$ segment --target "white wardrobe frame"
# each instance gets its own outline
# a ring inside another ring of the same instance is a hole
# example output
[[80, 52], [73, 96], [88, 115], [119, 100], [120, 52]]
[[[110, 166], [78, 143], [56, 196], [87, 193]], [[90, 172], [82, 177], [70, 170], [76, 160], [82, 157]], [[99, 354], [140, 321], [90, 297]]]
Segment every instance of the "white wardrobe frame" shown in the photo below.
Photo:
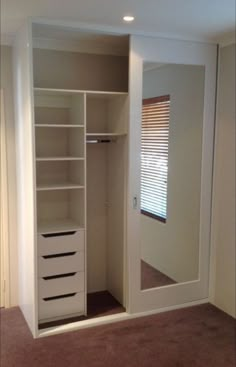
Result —
[[[41, 20], [29, 20], [17, 33], [14, 45], [14, 82], [17, 150], [18, 204], [19, 287], [19, 305], [34, 337], [41, 337], [83, 328], [137, 317], [206, 302], [208, 301], [210, 232], [212, 172], [214, 124], [217, 46], [197, 42], [173, 40], [134, 35], [130, 35], [129, 85], [130, 107], [128, 141], [128, 166], [127, 201], [126, 248], [125, 261], [126, 287], [126, 312], [119, 314], [82, 321], [42, 330], [38, 329], [37, 281], [36, 220], [36, 201], [34, 185], [36, 179], [34, 165], [35, 157], [34, 146], [33, 107], [34, 103], [32, 63], [32, 23], [36, 23], [61, 26], [68, 26], [78, 29], [90, 30], [89, 26], [65, 22]], [[142, 75], [142, 61], [152, 61], [198, 65], [205, 65], [205, 78], [203, 151], [200, 238], [200, 276], [197, 281], [180, 284], [175, 287], [163, 287], [159, 292], [157, 289], [141, 292], [140, 285], [139, 204], [137, 209], [133, 208], [133, 197], [140, 197], [139, 162], [138, 152], [140, 145], [141, 119]], [[98, 29], [92, 28], [93, 30], [104, 31], [108, 33], [127, 34], [127, 31], [103, 27]]]

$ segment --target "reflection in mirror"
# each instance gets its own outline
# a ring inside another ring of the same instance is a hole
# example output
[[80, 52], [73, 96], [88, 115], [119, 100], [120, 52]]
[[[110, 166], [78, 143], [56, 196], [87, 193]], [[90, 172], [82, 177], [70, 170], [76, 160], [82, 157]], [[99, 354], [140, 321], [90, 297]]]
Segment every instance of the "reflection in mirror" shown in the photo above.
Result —
[[199, 259], [200, 194], [201, 180], [202, 135], [204, 91], [204, 66], [149, 63], [145, 63], [143, 73], [143, 96], [142, 119], [141, 148], [141, 211], [140, 215], [141, 237], [141, 290], [149, 289], [198, 279]]

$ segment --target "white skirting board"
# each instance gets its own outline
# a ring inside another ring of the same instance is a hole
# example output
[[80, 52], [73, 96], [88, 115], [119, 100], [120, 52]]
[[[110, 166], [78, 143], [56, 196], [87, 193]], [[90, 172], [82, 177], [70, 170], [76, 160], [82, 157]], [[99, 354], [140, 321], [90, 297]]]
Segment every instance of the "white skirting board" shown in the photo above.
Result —
[[209, 298], [205, 298], [200, 300], [172, 306], [144, 312], [133, 314], [129, 314], [126, 312], [121, 313], [107, 316], [100, 317], [88, 320], [80, 321], [72, 323], [65, 325], [48, 328], [43, 330], [39, 330], [37, 337], [39, 338], [44, 337], [51, 336], [59, 334], [66, 332], [74, 331], [87, 328], [92, 327], [103, 325], [115, 322], [130, 320], [136, 318], [148, 316], [156, 314], [170, 311], [199, 305], [204, 304], [209, 302]]

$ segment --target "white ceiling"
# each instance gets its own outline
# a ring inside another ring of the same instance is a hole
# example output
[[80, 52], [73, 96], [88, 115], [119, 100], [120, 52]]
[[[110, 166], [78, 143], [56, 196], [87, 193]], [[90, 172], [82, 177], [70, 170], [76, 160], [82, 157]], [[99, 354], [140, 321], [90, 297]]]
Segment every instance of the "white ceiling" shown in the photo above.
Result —
[[[234, 37], [235, 33], [235, 0], [1, 0], [1, 29], [3, 36], [12, 36], [25, 20], [28, 16], [37, 17], [43, 17], [68, 21], [76, 21], [101, 26], [107, 26], [133, 33], [153, 34], [166, 37], [197, 40], [201, 41], [226, 42]], [[131, 14], [135, 16], [135, 21], [131, 24], [124, 24], [122, 19], [125, 14]]]

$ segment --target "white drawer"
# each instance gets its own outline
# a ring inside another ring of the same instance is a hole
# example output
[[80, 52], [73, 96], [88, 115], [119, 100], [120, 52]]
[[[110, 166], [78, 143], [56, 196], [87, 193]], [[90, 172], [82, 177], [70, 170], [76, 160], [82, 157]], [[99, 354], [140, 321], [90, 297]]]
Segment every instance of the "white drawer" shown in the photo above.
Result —
[[55, 255], [47, 255], [47, 257], [39, 257], [38, 260], [38, 277], [44, 277], [48, 276], [64, 274], [80, 271], [84, 271], [84, 253], [83, 251], [81, 252], [75, 252], [67, 253], [62, 256], [56, 257], [50, 257]]
[[38, 251], [38, 256], [63, 253], [63, 252], [78, 251], [84, 251], [84, 230], [74, 232], [69, 232], [50, 234], [38, 234], [38, 239], [37, 243]]
[[76, 272], [78, 273], [73, 273], [67, 276], [56, 278], [51, 279], [47, 279], [43, 278], [39, 279], [39, 298], [51, 297], [75, 292], [83, 292], [84, 290], [84, 272]]
[[84, 292], [80, 292], [70, 296], [51, 300], [46, 300], [40, 299], [39, 302], [39, 321], [52, 318], [62, 317], [68, 317], [69, 315], [78, 314], [76, 313], [82, 314], [84, 313], [85, 303], [85, 294]]

